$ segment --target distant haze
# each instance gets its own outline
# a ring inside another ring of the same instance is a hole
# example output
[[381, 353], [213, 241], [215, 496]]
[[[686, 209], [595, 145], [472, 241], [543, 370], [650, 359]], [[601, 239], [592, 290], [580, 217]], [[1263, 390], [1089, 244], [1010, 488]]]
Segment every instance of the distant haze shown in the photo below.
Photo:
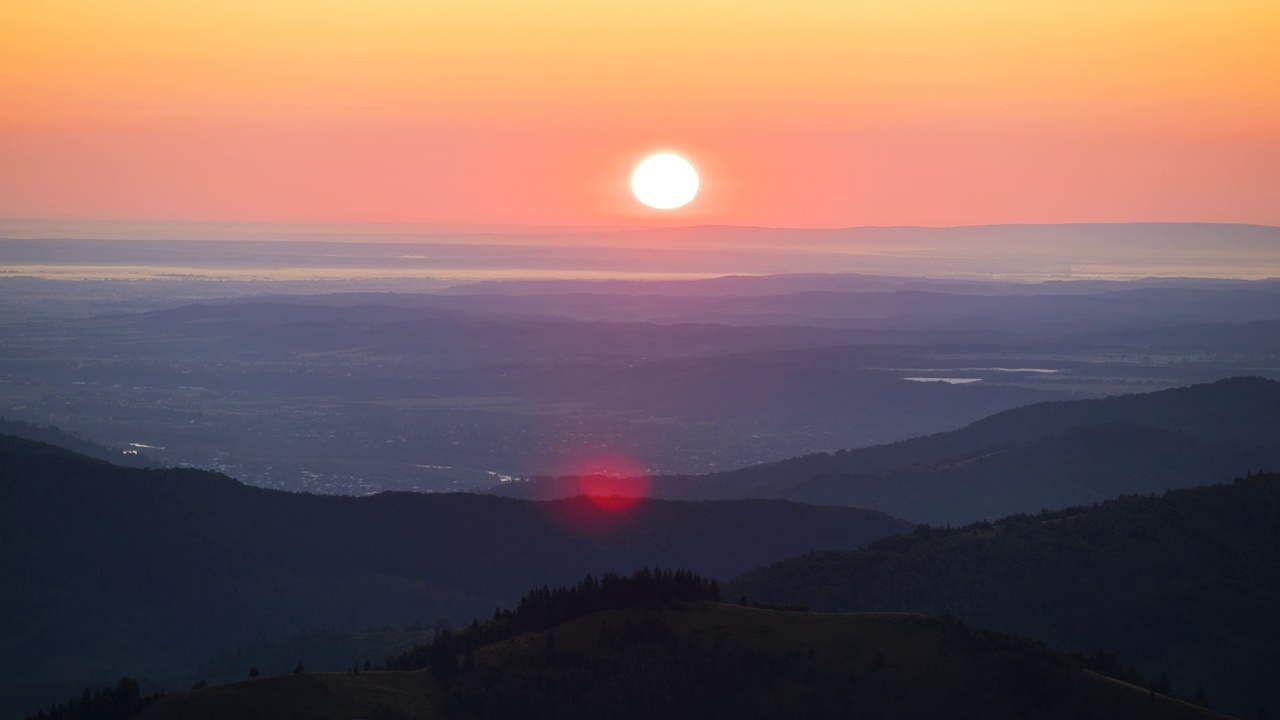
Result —
[[134, 223], [0, 220], [0, 276], [120, 279], [173, 278], [304, 280], [432, 279], [449, 283], [493, 279], [689, 279], [738, 274], [845, 273], [1034, 281], [1054, 279], [1184, 277], [1255, 279], [1280, 276], [1280, 228], [1254, 225], [1191, 223], [1000, 225], [935, 228], [910, 227], [810, 229], [705, 226], [653, 229], [583, 228], [443, 228], [439, 226], [198, 223]]

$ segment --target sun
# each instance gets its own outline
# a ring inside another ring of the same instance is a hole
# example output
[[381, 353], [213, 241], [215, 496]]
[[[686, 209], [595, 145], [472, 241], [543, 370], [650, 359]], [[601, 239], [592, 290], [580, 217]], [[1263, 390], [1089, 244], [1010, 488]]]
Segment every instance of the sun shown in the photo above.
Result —
[[631, 177], [631, 187], [636, 198], [642, 203], [650, 207], [665, 210], [677, 208], [687, 204], [696, 196], [699, 188], [699, 179], [696, 171], [690, 163], [680, 156], [670, 153], [659, 153], [647, 158], [636, 167]]

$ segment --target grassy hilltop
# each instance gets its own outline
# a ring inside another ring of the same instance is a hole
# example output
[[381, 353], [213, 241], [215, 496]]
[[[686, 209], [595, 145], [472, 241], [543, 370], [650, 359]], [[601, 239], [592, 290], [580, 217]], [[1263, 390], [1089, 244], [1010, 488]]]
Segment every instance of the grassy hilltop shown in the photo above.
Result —
[[757, 609], [706, 601], [626, 607], [593, 613], [538, 632], [530, 632], [477, 648], [460, 658], [458, 674], [439, 679], [430, 670], [290, 675], [180, 693], [162, 699], [140, 714], [139, 720], [216, 717], [326, 719], [373, 718], [700, 718], [713, 717], [904, 718], [943, 717], [1024, 718], [1222, 718], [1217, 713], [1094, 673], [1076, 659], [1051, 652], [1033, 641], [977, 630], [943, 619], [911, 614], [822, 614]]

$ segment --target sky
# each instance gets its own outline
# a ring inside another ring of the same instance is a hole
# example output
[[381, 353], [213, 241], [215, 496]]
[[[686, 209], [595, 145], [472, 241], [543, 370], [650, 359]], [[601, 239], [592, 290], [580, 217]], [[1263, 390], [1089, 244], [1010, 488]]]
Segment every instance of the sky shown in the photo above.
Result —
[[[1152, 221], [1207, 221], [1280, 225], [1280, 2], [1273, 0], [973, 0], [699, 0], [359, 0], [45, 0], [0, 2], [0, 218], [593, 226], [720, 224], [795, 227]], [[629, 192], [630, 170], [650, 153], [679, 152], [699, 170], [702, 188], [693, 203], [670, 212], [645, 208]]]

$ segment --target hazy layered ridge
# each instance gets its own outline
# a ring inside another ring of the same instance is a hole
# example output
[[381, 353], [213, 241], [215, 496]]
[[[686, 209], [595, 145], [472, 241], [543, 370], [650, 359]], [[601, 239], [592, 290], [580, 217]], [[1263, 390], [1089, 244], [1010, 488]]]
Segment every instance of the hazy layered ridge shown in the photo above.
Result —
[[[986, 278], [1129, 278], [1167, 276], [1259, 278], [1280, 276], [1280, 229], [1265, 226], [1185, 223], [973, 226], [953, 228], [864, 228], [813, 230], [707, 226], [703, 227], [603, 232], [442, 232], [341, 228], [325, 233], [305, 226], [245, 227], [232, 225], [157, 227], [108, 224], [99, 228], [10, 222], [0, 228], [0, 237], [25, 238], [0, 241], [7, 272], [48, 277], [146, 278], [179, 275], [204, 275], [220, 279], [406, 278], [462, 280], [529, 277], [648, 278], [796, 272], [851, 272]], [[129, 239], [143, 236], [172, 242]]]
[[[782, 498], [800, 502], [872, 508], [921, 522], [958, 524], [1023, 512], [1096, 502], [1123, 494], [1156, 492], [1219, 481], [1222, 477], [1280, 465], [1280, 383], [1259, 378], [1235, 378], [1204, 385], [1093, 400], [1042, 403], [999, 413], [957, 430], [886, 445], [814, 455], [727, 472], [688, 477], [655, 477], [644, 486], [650, 496], [685, 499]], [[577, 494], [579, 482], [572, 478], [542, 479], [497, 485], [492, 492], [519, 497], [549, 498]]]

